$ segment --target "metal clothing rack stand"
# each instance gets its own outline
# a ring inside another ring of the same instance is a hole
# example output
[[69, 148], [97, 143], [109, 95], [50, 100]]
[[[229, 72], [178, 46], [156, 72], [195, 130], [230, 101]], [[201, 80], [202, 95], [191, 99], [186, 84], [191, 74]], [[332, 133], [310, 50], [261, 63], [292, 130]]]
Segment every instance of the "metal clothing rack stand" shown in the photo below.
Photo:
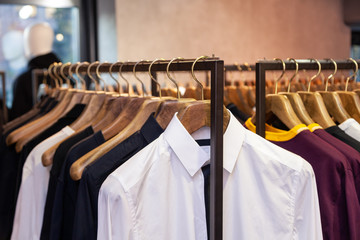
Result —
[[2, 102], [3, 106], [2, 105], [3, 109], [3, 116], [4, 124], [7, 123], [8, 119], [8, 113], [6, 103], [6, 82], [5, 73], [4, 71], [0, 71], [0, 74], [2, 82], [3, 99], [3, 104]]
[[[223, 204], [223, 99], [224, 77], [224, 61], [217, 58], [209, 58], [198, 61], [195, 65], [194, 71], [210, 71], [211, 75], [211, 137], [210, 142], [211, 146], [210, 185], [210, 240], [218, 240], [222, 239], [223, 231], [222, 233], [223, 218], [222, 214]], [[185, 60], [174, 61], [170, 66], [169, 71], [190, 71], [193, 63], [195, 59], [183, 59]], [[154, 64], [151, 69], [154, 77], [156, 76], [156, 72], [165, 71], [169, 61], [160, 61]], [[151, 63], [149, 62], [141, 62], [136, 67], [136, 72], [147, 72]], [[122, 68], [122, 72], [132, 72], [136, 62], [125, 62]], [[108, 72], [111, 64], [105, 63], [99, 67], [99, 72]], [[112, 72], [118, 72], [120, 67], [119, 65], [113, 65]], [[86, 72], [87, 68], [88, 67], [83, 66], [79, 67], [79, 72]], [[91, 72], [95, 72], [97, 66], [95, 66], [90, 69]], [[64, 67], [64, 71], [67, 72], [68, 67]]]
[[[261, 136], [265, 138], [265, 100], [266, 94], [265, 90], [266, 82], [266, 71], [277, 70], [282, 70], [283, 68], [282, 63], [278, 61], [274, 60], [263, 60], [256, 63], [256, 124], [256, 133]], [[315, 61], [305, 60], [297, 60], [299, 70], [318, 70], [318, 66]], [[354, 69], [354, 63], [350, 61], [344, 60], [336, 60], [338, 70], [339, 69]], [[334, 66], [332, 62], [325, 60], [319, 60], [322, 70], [333, 70]], [[295, 70], [296, 66], [295, 62], [285, 61], [286, 70]], [[357, 61], [358, 65], [360, 62], [358, 59]]]

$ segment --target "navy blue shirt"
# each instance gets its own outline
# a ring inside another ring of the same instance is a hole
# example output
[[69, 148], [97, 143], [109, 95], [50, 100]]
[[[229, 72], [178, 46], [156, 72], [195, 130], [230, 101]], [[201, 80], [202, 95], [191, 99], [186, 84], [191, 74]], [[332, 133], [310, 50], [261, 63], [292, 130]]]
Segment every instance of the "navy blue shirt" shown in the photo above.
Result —
[[54, 155], [53, 160], [52, 168], [51, 168], [49, 181], [47, 194], [44, 212], [43, 222], [42, 226], [40, 239], [45, 240], [49, 239], [50, 234], [51, 218], [52, 211], [54, 202], [55, 196], [56, 187], [58, 178], [61, 172], [62, 166], [65, 160], [67, 154], [71, 147], [87, 137], [92, 135], [94, 132], [91, 126], [72, 136], [60, 144], [57, 149]]
[[75, 210], [76, 201], [78, 189], [79, 181], [74, 181], [71, 179], [69, 171], [72, 164], [78, 159], [87, 153], [99, 146], [105, 142], [105, 140], [101, 132], [98, 132], [84, 139], [71, 148], [62, 167], [57, 183], [53, 207], [51, 216], [50, 239], [71, 239], [72, 235], [73, 225]]
[[152, 115], [147, 120], [141, 129], [128, 138], [90, 165], [86, 167], [83, 173], [79, 184], [74, 225], [74, 229], [77, 230], [73, 232], [72, 239], [88, 239], [86, 240], [96, 239], [97, 235], [97, 222], [98, 196], [101, 185], [109, 175], [121, 165], [146, 146], [160, 136], [163, 130]]

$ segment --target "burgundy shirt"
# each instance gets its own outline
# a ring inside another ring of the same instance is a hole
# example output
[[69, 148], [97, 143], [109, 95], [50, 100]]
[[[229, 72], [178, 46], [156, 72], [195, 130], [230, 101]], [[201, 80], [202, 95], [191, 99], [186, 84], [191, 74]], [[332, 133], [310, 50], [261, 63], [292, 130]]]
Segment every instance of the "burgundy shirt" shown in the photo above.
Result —
[[346, 158], [352, 169], [354, 180], [355, 185], [356, 189], [355, 188], [357, 195], [359, 201], [360, 199], [360, 153], [353, 148], [348, 145], [340, 140], [334, 137], [323, 129], [317, 129], [312, 132], [322, 139], [334, 147], [343, 154]]
[[[319, 137], [308, 130], [304, 130], [298, 133], [292, 129], [288, 132], [272, 134], [266, 131], [266, 138], [273, 143], [302, 157], [312, 165], [315, 174], [318, 192], [322, 227], [324, 239], [339, 240], [350, 240], [360, 239], [360, 205], [357, 197], [352, 169], [346, 158], [342, 153]], [[247, 120], [246, 127], [255, 132], [255, 127]], [[286, 133], [292, 133], [285, 138], [280, 135], [286, 135]]]

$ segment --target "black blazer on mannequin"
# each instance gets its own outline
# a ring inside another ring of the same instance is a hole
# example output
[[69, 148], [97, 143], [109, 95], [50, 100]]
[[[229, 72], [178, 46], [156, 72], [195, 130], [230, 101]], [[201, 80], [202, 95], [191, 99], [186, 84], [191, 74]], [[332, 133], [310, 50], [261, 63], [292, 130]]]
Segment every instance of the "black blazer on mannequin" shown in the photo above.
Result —
[[28, 64], [28, 69], [23, 73], [16, 78], [13, 85], [13, 98], [12, 107], [9, 113], [9, 119], [11, 120], [16, 118], [20, 116], [30, 110], [33, 106], [32, 100], [33, 96], [32, 89], [32, 69], [40, 69], [47, 68], [54, 62], [60, 62], [59, 58], [52, 52], [47, 54], [38, 56], [30, 60]]

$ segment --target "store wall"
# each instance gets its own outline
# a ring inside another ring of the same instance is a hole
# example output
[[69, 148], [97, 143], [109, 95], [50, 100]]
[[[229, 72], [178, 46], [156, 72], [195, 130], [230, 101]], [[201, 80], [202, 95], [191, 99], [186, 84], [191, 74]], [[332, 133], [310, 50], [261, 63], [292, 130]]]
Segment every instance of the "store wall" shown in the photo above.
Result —
[[224, 59], [226, 63], [241, 62], [247, 61], [251, 63], [262, 58], [286, 57], [305, 58], [311, 57], [320, 58], [330, 57], [338, 59], [348, 57], [350, 53], [350, 43], [351, 33], [349, 28], [343, 22], [343, 15], [342, 0], [265, 0], [181, 0], [176, 1], [160, 0], [116, 0], [116, 15], [118, 50], [118, 58], [124, 60], [170, 58], [179, 56], [188, 57], [193, 57], [205, 54], [209, 55], [214, 54]]

